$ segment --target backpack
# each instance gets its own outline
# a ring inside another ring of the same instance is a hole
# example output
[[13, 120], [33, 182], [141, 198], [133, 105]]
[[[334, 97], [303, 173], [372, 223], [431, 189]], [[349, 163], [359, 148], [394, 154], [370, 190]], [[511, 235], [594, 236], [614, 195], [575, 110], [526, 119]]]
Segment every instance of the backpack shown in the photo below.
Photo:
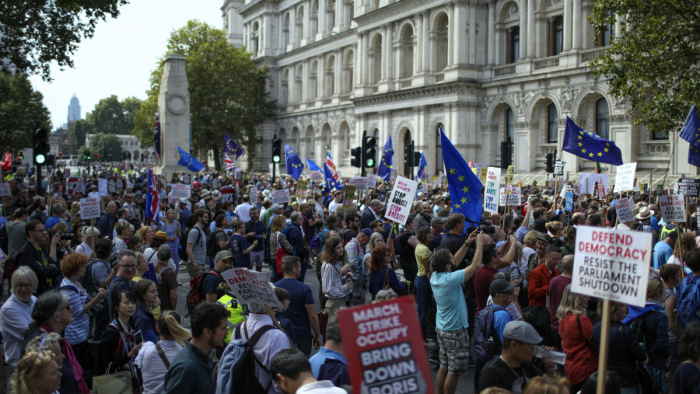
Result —
[[478, 360], [485, 363], [498, 356], [501, 352], [502, 345], [494, 326], [494, 313], [500, 310], [507, 311], [499, 305], [492, 305], [494, 306], [481, 310], [476, 316], [475, 320], [474, 341], [475, 339], [474, 350]]
[[3, 278], [8, 280], [9, 284], [11, 288], [11, 278], [13, 274], [19, 266], [19, 260], [20, 250], [16, 250], [3, 261]]
[[246, 339], [241, 336], [241, 326], [246, 323], [238, 325], [234, 331], [233, 338], [236, 338], [226, 346], [220, 359], [217, 370], [216, 383], [218, 393], [227, 393], [266, 394], [269, 388], [263, 388], [256, 376], [256, 364], [262, 368], [265, 372], [270, 373], [255, 356], [253, 349], [255, 345], [262, 335], [271, 330], [276, 329], [276, 327], [269, 325], [263, 326], [258, 329], [252, 337]]
[[93, 295], [97, 293], [99, 289], [99, 283], [95, 283], [94, 279], [92, 275], [93, 266], [98, 263], [106, 265], [109, 272], [110, 268], [108, 263], [92, 258], [86, 266], [86, 272], [84, 276], [80, 280], [82, 285], [88, 293], [89, 295]]
[[[638, 342], [647, 353], [651, 356], [656, 349], [656, 342], [650, 349], [648, 346], [648, 342], [651, 342], [647, 338], [646, 333], [647, 329], [646, 320], [646, 316], [650, 313], [654, 313], [655, 310], [652, 310], [638, 317], [631, 322], [631, 327], [636, 336]], [[656, 310], [657, 312], [666, 313], [662, 310]]]
[[219, 245], [218, 247], [218, 242], [216, 239], [216, 235], [219, 233], [226, 233], [222, 230], [216, 230], [208, 236], [206, 242], [207, 257], [214, 258], [216, 255], [220, 250]]
[[189, 258], [186, 251], [187, 247], [187, 240], [190, 232], [194, 230], [198, 232], [198, 237], [196, 238], [195, 245], [198, 243], [201, 237], [201, 231], [193, 227], [187, 231], [180, 239], [180, 243], [178, 247], [178, 255], [182, 261], [188, 261]]
[[166, 265], [156, 272], [157, 282], [156, 284], [158, 293], [160, 300], [163, 300], [165, 296], [169, 297], [169, 294], [164, 294], [161, 289], [163, 281], [162, 278], [162, 274], [169, 269], [172, 270], [171, 266]]
[[700, 321], [700, 276], [688, 276], [686, 280], [686, 285], [678, 296], [677, 313], [678, 311], [678, 322], [680, 330], [683, 331], [688, 324], [695, 321]]
[[222, 276], [217, 272], [213, 270], [204, 272], [200, 272], [198, 273], [190, 279], [190, 291], [188, 292], [186, 304], [187, 308], [187, 315], [189, 316], [192, 312], [195, 307], [205, 300], [205, 298], [202, 293], [203, 289], [202, 288], [203, 282], [207, 274], [213, 274], [220, 278]]
[[526, 322], [530, 323], [536, 330], [543, 339], [543, 345], [547, 346], [551, 344], [552, 339], [551, 328], [551, 319], [549, 311], [545, 305], [540, 305], [527, 308], [522, 312]]

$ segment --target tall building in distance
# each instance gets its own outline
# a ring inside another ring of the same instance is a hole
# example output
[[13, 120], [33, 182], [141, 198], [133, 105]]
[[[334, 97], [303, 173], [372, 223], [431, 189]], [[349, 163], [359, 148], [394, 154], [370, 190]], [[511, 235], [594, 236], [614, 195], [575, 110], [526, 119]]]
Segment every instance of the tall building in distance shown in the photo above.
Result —
[[80, 105], [79, 100], [75, 94], [73, 94], [72, 98], [71, 98], [69, 107], [68, 108], [68, 121], [69, 123], [74, 122], [81, 119], [81, 109]]

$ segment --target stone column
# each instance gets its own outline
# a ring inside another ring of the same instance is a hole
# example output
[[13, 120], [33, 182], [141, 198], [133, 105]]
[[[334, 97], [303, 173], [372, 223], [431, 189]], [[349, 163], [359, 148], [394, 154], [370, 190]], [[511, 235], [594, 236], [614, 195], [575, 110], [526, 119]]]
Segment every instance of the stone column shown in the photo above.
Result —
[[583, 22], [581, 18], [582, 12], [581, 4], [581, 0], [573, 0], [572, 19], [573, 19], [572, 38], [572, 49], [576, 50], [581, 49], [581, 44], [582, 26]]
[[[427, 10], [421, 13], [422, 19], [422, 32], [423, 40], [419, 42], [423, 46], [421, 53], [423, 54], [422, 58], [414, 56], [414, 65], [422, 62], [422, 71], [425, 73], [431, 72], [431, 64], [432, 56], [430, 56], [430, 32], [431, 28], [430, 23], [430, 16]], [[413, 32], [415, 38], [414, 45], [414, 54], [418, 52], [416, 50], [419, 43], [418, 38], [421, 34], [419, 30]], [[414, 67], [414, 75], [416, 73]]]
[[385, 74], [385, 78], [389, 83], [394, 79], [393, 68], [395, 63], [392, 55], [392, 45], [391, 43], [393, 35], [393, 24], [390, 22], [385, 25], [384, 34], [387, 39], [386, 51], [384, 56], [386, 60], [385, 66], [386, 68]]
[[361, 35], [362, 47], [362, 51], [357, 50], [362, 62], [362, 75], [361, 77], [362, 85], [367, 85], [369, 81], [369, 57], [370, 59], [369, 52], [370, 49], [369, 44], [369, 33], [362, 33]]
[[298, 44], [296, 41], [296, 10], [293, 6], [290, 9], [290, 17], [288, 41], [288, 51], [298, 46]]
[[527, 48], [527, 52], [528, 57], [532, 58], [536, 58], [536, 44], [537, 38], [536, 31], [535, 8], [535, 0], [528, 0], [528, 8], [527, 12], [528, 22], [528, 38], [526, 42]]
[[318, 22], [318, 32], [316, 36], [316, 40], [320, 40], [327, 36], [326, 15], [326, 5], [327, 0], [319, 0], [319, 9], [317, 18]]
[[163, 69], [158, 100], [158, 107], [160, 115], [161, 138], [159, 163], [155, 168], [156, 173], [161, 175], [164, 171], [168, 175], [178, 172], [186, 171], [186, 168], [177, 164], [180, 158], [177, 146], [189, 153], [190, 137], [189, 125], [190, 117], [190, 97], [188, 89], [188, 82], [185, 67], [186, 57], [176, 54], [169, 54], [162, 64]]
[[[425, 18], [422, 12], [416, 15], [415, 23], [416, 34], [416, 41], [414, 49], [414, 53], [419, 62], [414, 62], [414, 74], [421, 74], [424, 70], [423, 59], [430, 57], [430, 53], [424, 51], [423, 41], [429, 40], [429, 35], [420, 34], [423, 30], [424, 20]], [[397, 63], [401, 61], [399, 58]], [[399, 35], [399, 41], [401, 38]]]
[[488, 65], [496, 65], [498, 49], [496, 44], [497, 40], [495, 29], [495, 18], [496, 20], [495, 2], [488, 3], [488, 61]]
[[304, 11], [303, 22], [302, 37], [300, 45], [306, 45], [309, 41], [310, 33], [309, 35], [310, 25], [310, 16], [311, 12], [310, 1], [304, 1]]
[[477, 45], [476, 30], [477, 18], [478, 4], [471, 3], [469, 10], [469, 25], [468, 42], [469, 54], [468, 61], [469, 65], [476, 65], [476, 49]]
[[527, 48], [528, 36], [528, 27], [527, 8], [527, 4], [529, 0], [521, 0], [520, 4], [519, 13], [519, 30], [520, 34], [519, 53], [519, 58], [526, 58], [528, 54]]
[[572, 29], [573, 25], [572, 20], [572, 0], [564, 0], [563, 30], [563, 46], [562, 50], [565, 52], [571, 50], [571, 45]]
[[342, 31], [343, 30], [342, 26], [343, 22], [343, 0], [336, 0], [335, 9], [335, 25], [333, 31], [333, 32], [338, 33]]

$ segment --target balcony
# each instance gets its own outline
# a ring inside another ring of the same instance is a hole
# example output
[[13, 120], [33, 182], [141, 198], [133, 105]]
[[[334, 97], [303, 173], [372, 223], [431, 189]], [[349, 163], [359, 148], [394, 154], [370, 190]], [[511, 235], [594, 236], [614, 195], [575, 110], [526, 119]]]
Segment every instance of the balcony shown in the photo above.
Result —
[[494, 77], [498, 77], [508, 75], [515, 74], [516, 70], [515, 64], [512, 64], [504, 66], [496, 67], [493, 69], [494, 73]]
[[585, 63], [595, 59], [601, 55], [602, 53], [606, 48], [602, 47], [604, 48], [596, 48], [588, 50], [584, 50], [580, 51], [579, 56], [579, 63]]
[[533, 61], [533, 70], [539, 70], [548, 68], [557, 67], [559, 66], [559, 58], [561, 58], [558, 55], [550, 57], [541, 59]]

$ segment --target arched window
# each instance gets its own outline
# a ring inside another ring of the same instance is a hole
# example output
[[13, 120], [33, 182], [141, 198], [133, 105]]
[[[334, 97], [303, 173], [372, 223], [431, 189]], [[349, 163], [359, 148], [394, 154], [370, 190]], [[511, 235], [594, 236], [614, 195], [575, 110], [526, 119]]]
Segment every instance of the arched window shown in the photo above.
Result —
[[279, 101], [281, 106], [286, 106], [289, 100], [289, 69], [285, 69], [282, 74], [282, 78], [281, 85]]
[[294, 100], [295, 103], [299, 103], [302, 101], [303, 93], [302, 88], [303, 90], [303, 69], [300, 64], [296, 69], [295, 76], [294, 74], [295, 79], [295, 83]]
[[506, 112], [506, 137], [508, 142], [513, 143], [514, 143], [514, 114], [512, 110], [513, 109], [508, 108]]
[[609, 139], [609, 122], [607, 118], [609, 114], [609, 109], [608, 104], [604, 97], [596, 101], [596, 132], [598, 136], [605, 139]]
[[413, 64], [414, 52], [414, 33], [411, 25], [408, 24], [404, 26], [401, 32], [400, 39], [400, 51], [399, 76], [401, 79], [412, 78], [414, 70]]
[[312, 40], [314, 40], [317, 33], [318, 33], [318, 29], [319, 5], [318, 0], [314, 0], [311, 10], [310, 19], [311, 26], [310, 27], [310, 36]]
[[562, 52], [563, 46], [563, 16], [556, 16], [550, 23], [550, 43], [549, 52], [550, 56], [558, 55]]
[[296, 42], [299, 44], [304, 37], [304, 23], [303, 25], [304, 17], [304, 10], [303, 6], [300, 6], [297, 10], [295, 30], [296, 30]]
[[382, 37], [380, 34], [376, 34], [372, 42], [371, 46], [369, 50], [370, 64], [370, 75], [369, 80], [370, 84], [375, 84], [379, 82], [381, 78], [382, 56]]
[[509, 35], [509, 41], [507, 57], [507, 63], [513, 63], [519, 61], [519, 47], [520, 41], [519, 26], [515, 26], [510, 30]]
[[555, 103], [551, 103], [547, 109], [547, 143], [556, 143], [558, 140], [558, 127], [557, 123], [558, 113]]
[[252, 32], [250, 38], [250, 50], [253, 54], [253, 56], [257, 56], [258, 52], [259, 36], [259, 26], [258, 22], [254, 22]]
[[282, 38], [281, 49], [283, 52], [286, 51], [287, 45], [289, 44], [289, 40], [290, 18], [290, 13], [288, 12], [284, 14], [284, 19], [282, 27]]
[[330, 33], [333, 29], [335, 25], [335, 0], [327, 0], [326, 9], [326, 31]]
[[353, 88], [353, 73], [354, 55], [354, 51], [348, 51], [346, 54], [342, 72], [342, 93], [345, 94], [351, 93]]
[[314, 60], [311, 65], [311, 68], [309, 72], [308, 86], [308, 98], [311, 102], [317, 98], [318, 72], [318, 61]]
[[440, 72], [447, 66], [448, 58], [448, 26], [449, 26], [447, 17], [443, 12], [435, 19], [434, 30], [434, 39], [433, 43], [434, 47], [433, 55], [434, 59], [434, 72]]
[[330, 56], [327, 62], [326, 71], [325, 89], [326, 91], [325, 97], [332, 97], [335, 93], [335, 56]]

